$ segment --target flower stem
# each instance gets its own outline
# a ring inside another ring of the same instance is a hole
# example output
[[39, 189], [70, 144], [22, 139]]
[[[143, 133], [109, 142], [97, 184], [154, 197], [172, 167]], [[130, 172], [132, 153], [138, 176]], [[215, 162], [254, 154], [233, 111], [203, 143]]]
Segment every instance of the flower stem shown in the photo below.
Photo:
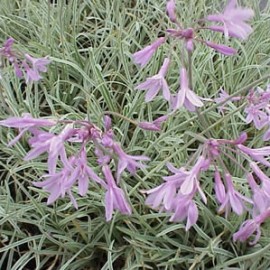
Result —
[[107, 114], [114, 115], [127, 121], [137, 126], [138, 124], [137, 122], [119, 113], [110, 111], [104, 111], [103, 114], [105, 115]]

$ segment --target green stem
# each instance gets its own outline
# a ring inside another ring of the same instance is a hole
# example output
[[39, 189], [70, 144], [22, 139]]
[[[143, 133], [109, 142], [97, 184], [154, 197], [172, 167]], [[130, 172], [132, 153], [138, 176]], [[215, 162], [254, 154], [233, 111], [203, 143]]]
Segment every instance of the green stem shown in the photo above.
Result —
[[191, 131], [186, 131], [185, 134], [189, 135], [194, 138], [195, 138], [199, 141], [203, 143], [204, 143], [208, 140], [207, 139], [199, 134], [197, 134]]
[[[189, 87], [192, 91], [193, 89], [193, 83], [192, 66], [192, 52], [188, 51], [188, 69]], [[201, 127], [203, 129], [207, 128], [210, 124], [208, 122], [206, 118], [206, 115], [204, 118], [201, 114], [199, 109], [196, 109], [196, 111], [199, 121], [199, 123], [198, 123]], [[211, 136], [212, 138], [210, 130], [208, 133], [207, 131], [207, 135], [210, 139]]]
[[189, 85], [190, 89], [194, 90], [193, 89], [193, 83], [192, 68], [192, 52], [188, 51], [188, 71]]
[[137, 126], [138, 124], [139, 123], [119, 113], [111, 111], [104, 111], [103, 114], [104, 115], [108, 114], [113, 115], [114, 115], [127, 121]]

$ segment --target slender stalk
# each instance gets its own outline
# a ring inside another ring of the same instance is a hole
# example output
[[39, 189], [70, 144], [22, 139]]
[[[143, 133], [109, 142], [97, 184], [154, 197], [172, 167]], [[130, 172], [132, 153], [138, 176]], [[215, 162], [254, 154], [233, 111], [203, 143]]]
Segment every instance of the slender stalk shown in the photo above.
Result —
[[[192, 66], [192, 52], [188, 51], [188, 71], [189, 83], [189, 87], [192, 91], [193, 89], [193, 83]], [[204, 118], [201, 114], [199, 109], [196, 109], [196, 111], [199, 121], [199, 123], [198, 123], [201, 127], [203, 129], [207, 128], [210, 124], [208, 122], [206, 118], [206, 115]], [[211, 137], [211, 133], [209, 130], [206, 135], [210, 138]]]
[[192, 52], [188, 51], [188, 69], [189, 85], [190, 89], [194, 90], [193, 89], [193, 83], [192, 68]]
[[137, 122], [119, 113], [110, 111], [104, 111], [103, 114], [104, 115], [108, 114], [113, 115], [114, 115], [127, 121], [137, 126], [138, 124]]

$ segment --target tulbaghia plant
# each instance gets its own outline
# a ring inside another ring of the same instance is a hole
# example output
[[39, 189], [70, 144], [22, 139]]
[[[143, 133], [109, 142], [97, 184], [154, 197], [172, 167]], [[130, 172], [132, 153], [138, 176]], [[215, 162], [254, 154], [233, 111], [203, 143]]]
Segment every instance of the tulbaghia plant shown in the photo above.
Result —
[[[43, 189], [48, 193], [48, 204], [54, 203], [60, 197], [68, 196], [76, 209], [78, 205], [73, 188], [77, 184], [77, 193], [81, 196], [86, 196], [91, 183], [99, 186], [104, 189], [105, 216], [107, 221], [111, 220], [114, 209], [128, 215], [132, 214], [132, 208], [125, 190], [121, 188], [124, 172], [134, 175], [145, 167], [145, 162], [151, 161], [145, 156], [126, 153], [114, 135], [110, 113], [129, 121], [145, 131], [162, 132], [162, 125], [171, 117], [177, 117], [177, 112], [185, 110], [195, 115], [204, 129], [200, 135], [187, 131], [188, 135], [193, 137], [193, 142], [197, 140], [199, 145], [186, 164], [176, 165], [167, 162], [168, 173], [158, 187], [142, 191], [146, 196], [146, 205], [158, 211], [168, 213], [171, 222], [185, 222], [185, 229], [188, 230], [198, 222], [199, 214], [198, 199], [207, 204], [209, 200], [201, 182], [206, 177], [212, 179], [212, 192], [215, 197], [218, 214], [223, 215], [227, 218], [233, 213], [239, 216], [249, 212], [249, 217], [233, 235], [234, 241], [245, 241], [251, 237], [255, 238], [249, 243], [254, 244], [259, 240], [261, 233], [260, 227], [270, 215], [270, 179], [264, 171], [270, 166], [268, 159], [270, 152], [270, 146], [255, 148], [249, 145], [248, 135], [244, 131], [235, 139], [213, 138], [209, 129], [210, 123], [206, 112], [215, 109], [222, 115], [226, 114], [228, 106], [233, 102], [235, 106], [241, 104], [247, 125], [254, 124], [255, 128], [264, 132], [263, 140], [270, 140], [270, 91], [268, 86], [265, 90], [254, 85], [252, 89], [245, 88], [231, 96], [224, 88], [218, 92], [216, 98], [200, 96], [193, 86], [192, 57], [196, 44], [201, 44], [225, 56], [237, 55], [237, 49], [227, 45], [233, 37], [244, 41], [253, 32], [249, 22], [253, 15], [251, 8], [239, 7], [236, 0], [230, 0], [221, 13], [209, 15], [195, 20], [199, 25], [183, 26], [177, 18], [177, 6], [175, 0], [168, 0], [166, 6], [167, 17], [175, 27], [166, 30], [163, 36], [157, 38], [144, 48], [134, 53], [132, 57], [135, 64], [144, 68], [155, 56], [156, 51], [163, 46], [164, 58], [157, 74], [148, 77], [134, 88], [145, 94], [145, 102], [152, 102], [161, 91], [164, 100], [169, 104], [168, 113], [160, 116], [151, 122], [131, 120], [115, 112], [109, 112], [105, 115], [102, 129], [89, 120], [76, 120], [78, 121], [34, 118], [29, 114], [25, 114], [20, 117], [13, 117], [0, 121], [0, 125], [18, 130], [18, 135], [9, 142], [11, 146], [27, 133], [30, 150], [23, 159], [27, 161], [46, 155], [48, 171], [43, 175], [43, 181], [35, 181], [34, 185]], [[9, 39], [0, 52], [14, 67], [17, 77], [25, 73], [26, 81], [36, 81], [41, 78], [40, 73], [47, 71], [48, 58], [36, 59], [25, 53], [23, 60], [12, 48], [14, 39]], [[170, 89], [168, 76], [172, 61], [171, 51], [175, 48], [175, 44], [179, 45], [182, 53], [179, 65], [179, 87], [175, 92]], [[241, 168], [249, 191], [243, 194], [236, 183], [235, 178], [227, 164], [227, 158]], [[201, 31], [211, 31], [214, 37], [220, 33], [224, 35], [224, 44], [202, 38]], [[89, 163], [89, 145], [92, 145], [94, 159]], [[69, 153], [66, 147], [74, 144], [75, 152]], [[240, 158], [246, 166], [236, 163]]]

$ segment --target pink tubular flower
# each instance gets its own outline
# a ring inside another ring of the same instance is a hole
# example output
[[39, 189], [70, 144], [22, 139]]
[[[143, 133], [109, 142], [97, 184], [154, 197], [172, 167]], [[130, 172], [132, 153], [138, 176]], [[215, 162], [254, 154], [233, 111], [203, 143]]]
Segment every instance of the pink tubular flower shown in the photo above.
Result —
[[62, 131], [59, 135], [56, 135], [49, 133], [36, 130], [33, 131], [34, 136], [29, 140], [29, 143], [32, 148], [25, 157], [24, 160], [31, 160], [35, 158], [45, 152], [48, 152], [48, 164], [49, 174], [54, 174], [55, 172], [58, 158], [59, 156], [63, 164], [67, 167], [71, 166], [70, 165], [67, 159], [66, 150], [65, 152], [64, 142], [70, 138], [74, 132], [72, 125], [67, 125]]
[[48, 179], [42, 182], [34, 182], [34, 185], [42, 188], [46, 191], [50, 193], [49, 198], [48, 196], [47, 204], [51, 204], [55, 201], [60, 197], [64, 197], [67, 192], [75, 208], [78, 208], [77, 202], [73, 196], [71, 190], [77, 180], [78, 182], [78, 188], [80, 196], [84, 196], [88, 190], [88, 186], [89, 178], [99, 184], [105, 188], [107, 187], [106, 183], [102, 179], [98, 177], [95, 173], [87, 164], [87, 160], [86, 155], [85, 148], [83, 148], [77, 157], [71, 156], [67, 162], [69, 164], [64, 164], [64, 167], [58, 172], [53, 172], [43, 176]]
[[249, 24], [245, 23], [247, 21], [253, 17], [254, 13], [251, 9], [239, 7], [237, 7], [237, 0], [230, 0], [223, 13], [224, 14], [218, 14], [210, 15], [206, 18], [210, 21], [223, 23], [223, 26], [219, 26], [215, 25], [208, 28], [214, 31], [223, 32], [227, 38], [229, 36], [236, 37], [242, 39], [246, 39], [252, 31], [252, 29]]
[[154, 208], [158, 208], [161, 206], [160, 211], [164, 210], [169, 212], [173, 214], [170, 220], [173, 221], [181, 221], [188, 217], [187, 225], [186, 229], [188, 230], [194, 223], [197, 219], [197, 215], [196, 206], [192, 200], [193, 197], [198, 190], [202, 199], [206, 204], [207, 200], [202, 190], [201, 190], [198, 178], [199, 174], [202, 170], [206, 170], [209, 166], [209, 161], [200, 156], [197, 161], [193, 168], [189, 172], [183, 168], [177, 169], [170, 164], [167, 165], [169, 170], [174, 173], [174, 175], [163, 177], [165, 183], [164, 183], [157, 187], [145, 192], [145, 193], [149, 194], [146, 200], [146, 204]]
[[256, 233], [255, 239], [251, 242], [248, 243], [251, 245], [255, 245], [258, 241], [260, 237], [261, 233], [260, 229], [260, 225], [269, 217], [270, 217], [270, 208], [264, 211], [264, 212], [253, 219], [247, 220], [242, 224], [238, 232], [236, 232], [233, 236], [233, 240], [235, 241], [239, 241], [243, 242], [247, 240], [255, 231]]
[[[216, 104], [223, 103], [222, 105], [218, 107], [219, 111], [223, 113], [224, 109], [225, 109], [225, 105], [229, 102], [233, 102], [238, 101], [242, 98], [238, 96], [237, 97], [233, 97], [230, 99], [229, 100], [230, 95], [223, 89], [220, 89], [219, 95], [220, 96], [214, 99], [214, 100]], [[226, 100], [228, 101], [225, 101]]]
[[223, 54], [229, 56], [233, 55], [237, 53], [237, 50], [228, 46], [222, 44], [218, 44], [208, 41], [204, 41], [205, 44], [209, 47], [217, 51], [218, 52]]
[[140, 122], [138, 123], [138, 127], [142, 128], [141, 129], [153, 131], [161, 131], [161, 127], [162, 123], [166, 121], [168, 117], [168, 115], [163, 115], [165, 116], [162, 116], [156, 119], [152, 122]]
[[200, 189], [200, 184], [198, 178], [199, 175], [201, 171], [207, 170], [210, 164], [209, 160], [205, 159], [205, 157], [201, 156], [200, 156], [195, 164], [191, 170], [187, 173], [187, 177], [186, 178], [183, 182], [180, 188], [180, 190], [181, 194], [185, 195], [189, 195], [192, 194], [197, 191], [199, 192], [201, 197], [205, 204], [207, 201], [207, 200], [201, 188]]
[[118, 187], [117, 186], [111, 172], [110, 168], [106, 165], [102, 167], [102, 170], [105, 178], [107, 182], [107, 191], [105, 197], [105, 199], [106, 221], [110, 221], [112, 217], [113, 210], [116, 209], [118, 210], [123, 214], [131, 215], [131, 209], [125, 197], [123, 190]]
[[113, 146], [113, 149], [115, 153], [118, 157], [119, 158], [118, 161], [117, 176], [116, 178], [118, 183], [120, 181], [120, 177], [123, 171], [126, 169], [132, 174], [134, 174], [136, 173], [136, 169], [137, 167], [142, 169], [142, 168], [146, 167], [144, 165], [138, 162], [139, 161], [147, 161], [151, 160], [147, 157], [145, 156], [134, 156], [126, 154], [122, 149], [119, 144], [115, 143]]
[[[37, 58], [31, 57], [30, 55], [26, 54], [25, 55], [26, 60], [24, 62], [23, 60], [23, 65], [26, 71], [26, 83], [33, 81], [37, 81], [41, 79], [40, 72], [45, 72], [47, 71], [47, 67], [46, 67], [51, 61], [47, 58], [49, 57]], [[27, 64], [30, 63], [30, 66]]]
[[22, 137], [25, 132], [32, 128], [37, 127], [41, 127], [52, 126], [56, 124], [56, 122], [52, 120], [33, 118], [29, 113], [25, 113], [21, 115], [23, 116], [21, 117], [11, 117], [0, 121], [0, 125], [8, 127], [17, 128], [20, 130], [19, 134], [9, 143], [9, 147], [15, 143]]
[[6, 57], [7, 57], [8, 60], [13, 63], [16, 59], [16, 58], [13, 52], [12, 51], [12, 47], [14, 43], [15, 40], [11, 37], [7, 39], [4, 43], [3, 47], [1, 48], [0, 49], [0, 54]]
[[219, 172], [216, 168], [215, 173], [215, 177], [214, 175], [215, 182], [215, 186], [214, 186], [216, 198], [219, 203], [222, 204], [225, 200], [226, 195], [225, 191], [225, 187], [221, 179], [221, 177]]
[[252, 201], [235, 190], [232, 180], [232, 176], [228, 173], [225, 173], [225, 178], [227, 186], [227, 192], [219, 209], [219, 212], [221, 212], [225, 211], [225, 216], [227, 217], [230, 210], [230, 207], [237, 215], [241, 215], [243, 212], [245, 207], [244, 202], [245, 201], [251, 204], [253, 203]]
[[87, 165], [87, 160], [86, 151], [85, 147], [83, 147], [80, 152], [78, 156], [72, 156], [71, 165], [75, 167], [69, 179], [68, 184], [70, 187], [74, 185], [77, 180], [78, 182], [78, 187], [79, 193], [81, 196], [85, 196], [88, 190], [89, 183], [89, 179], [90, 179], [99, 184], [105, 188], [106, 188], [106, 184], [104, 182], [101, 178], [97, 176], [93, 169]]
[[175, 23], [177, 21], [175, 11], [176, 6], [175, 1], [176, 0], [169, 0], [167, 3], [166, 8], [168, 15], [171, 21]]
[[[247, 174], [247, 179], [253, 193], [252, 199], [253, 201], [253, 209], [252, 213], [253, 217], [255, 217], [262, 213], [268, 208], [270, 207], [270, 198], [269, 189], [270, 179], [260, 179], [262, 183], [261, 185], [258, 185], [255, 180], [252, 173]], [[258, 176], [257, 173], [253, 172]], [[263, 177], [267, 178], [265, 175]]]
[[246, 220], [241, 226], [239, 230], [235, 233], [233, 235], [233, 240], [236, 241], [244, 242], [245, 241], [255, 232], [256, 232], [256, 236], [254, 240], [248, 244], [253, 245], [258, 242], [259, 239], [261, 235], [260, 226], [255, 220], [251, 219], [250, 220]]
[[167, 211], [173, 211], [172, 207], [178, 190], [186, 178], [188, 174], [189, 173], [182, 168], [178, 169], [174, 168], [171, 164], [168, 164], [168, 169], [175, 174], [171, 176], [163, 177], [163, 178], [166, 182], [162, 184], [157, 187], [150, 190], [144, 192], [144, 193], [149, 194], [145, 202], [147, 206], [148, 205], [154, 209], [156, 209], [160, 207], [161, 204], [161, 211], [163, 208]]
[[176, 195], [177, 188], [179, 184], [178, 181], [168, 181], [154, 188], [144, 192], [148, 194], [149, 194], [145, 202], [145, 204], [149, 206], [154, 209], [158, 209], [160, 205], [164, 206], [165, 210], [167, 210], [168, 211], [172, 209], [172, 204], [174, 199]]
[[202, 199], [206, 204], [206, 198], [203, 192], [200, 187], [198, 177], [200, 172], [208, 169], [209, 165], [209, 161], [202, 156], [200, 156], [196, 163], [190, 171], [185, 170], [184, 168], [177, 169], [169, 163], [167, 166], [168, 168], [174, 175], [163, 177], [165, 182], [159, 186], [150, 190], [143, 192], [149, 194], [146, 200], [146, 204], [154, 208], [158, 208], [162, 211], [168, 212], [172, 214], [170, 221], [176, 222], [181, 221], [187, 218], [186, 230], [190, 230], [188, 229], [195, 224], [198, 218], [198, 210], [193, 198], [197, 191], [199, 192]]
[[187, 72], [185, 68], [182, 68], [180, 73], [180, 77], [181, 87], [178, 92], [176, 96], [172, 97], [171, 104], [172, 108], [175, 110], [179, 109], [180, 107], [184, 106], [190, 111], [195, 111], [196, 107], [202, 107], [203, 103], [200, 99], [193, 91], [189, 89], [188, 82]]
[[161, 88], [163, 92], [163, 96], [165, 100], [169, 100], [170, 98], [170, 93], [168, 85], [164, 77], [166, 75], [170, 61], [169, 58], [165, 58], [165, 59], [161, 68], [157, 75], [155, 75], [149, 78], [144, 82], [138, 85], [135, 89], [142, 90], [146, 90], [147, 88], [147, 92], [145, 98], [145, 102], [148, 102], [152, 100], [157, 95]]
[[195, 203], [191, 198], [193, 197], [189, 196], [184, 196], [178, 195], [178, 196], [175, 200], [174, 213], [170, 219], [170, 221], [176, 222], [181, 221], [182, 221], [187, 218], [187, 221], [185, 229], [187, 231], [195, 224], [196, 224], [198, 217], [198, 209]]
[[20, 128], [24, 128], [39, 127], [52, 126], [56, 124], [56, 121], [55, 121], [48, 119], [34, 118], [28, 113], [24, 113], [23, 112], [22, 117], [12, 117], [5, 119], [7, 120], [2, 120], [0, 121], [0, 125], [6, 126], [7, 127]]
[[155, 52], [159, 46], [161, 46], [165, 41], [166, 40], [165, 37], [159, 37], [155, 42], [150, 45], [149, 45], [143, 49], [133, 54], [133, 59], [135, 63], [141, 65], [142, 67], [146, 65], [152, 57]]
[[268, 122], [268, 117], [266, 113], [262, 111], [262, 107], [261, 104], [255, 105], [251, 104], [245, 108], [245, 112], [247, 113], [246, 119], [246, 123], [250, 124], [248, 123], [254, 122], [255, 127], [259, 130], [266, 126]]
[[270, 167], [270, 162], [264, 157], [270, 155], [270, 146], [259, 148], [255, 149], [249, 148], [241, 144], [238, 144], [237, 146], [241, 151], [249, 156], [253, 159], [268, 167]]
[[260, 180], [262, 184], [262, 188], [264, 191], [269, 197], [270, 199], [270, 178], [266, 175], [263, 172], [255, 162], [250, 162], [250, 166], [253, 171], [256, 175], [259, 180]]
[[46, 191], [50, 193], [49, 198], [48, 196], [47, 204], [51, 204], [56, 201], [59, 197], [64, 197], [66, 193], [68, 194], [75, 208], [77, 209], [78, 207], [77, 203], [71, 191], [71, 186], [68, 184], [70, 176], [72, 172], [72, 167], [65, 167], [59, 172], [55, 172], [51, 174], [45, 175], [43, 176], [48, 179], [47, 180], [40, 182], [36, 182], [32, 183], [37, 187], [41, 187]]
[[246, 132], [242, 132], [239, 136], [239, 137], [234, 140], [232, 140], [232, 143], [235, 145], [242, 144], [246, 141], [248, 137]]

